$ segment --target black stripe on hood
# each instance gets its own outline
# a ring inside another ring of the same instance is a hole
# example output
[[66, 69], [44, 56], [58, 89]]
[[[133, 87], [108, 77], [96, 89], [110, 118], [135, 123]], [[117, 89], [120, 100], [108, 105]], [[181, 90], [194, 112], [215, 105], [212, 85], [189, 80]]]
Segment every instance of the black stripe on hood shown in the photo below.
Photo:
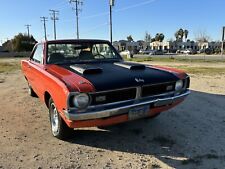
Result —
[[[170, 72], [168, 72], [152, 68], [146, 67], [143, 69], [129, 69], [122, 66], [117, 65], [113, 63], [89, 63], [87, 64], [86, 64], [63, 65], [63, 67], [83, 77], [92, 83], [96, 90], [97, 91], [103, 91], [123, 88], [141, 86], [146, 85], [163, 83], [168, 82], [174, 82], [180, 79]], [[83, 69], [90, 67], [94, 70], [99, 69], [103, 70], [101, 72], [93, 73], [82, 73], [73, 68], [73, 66]], [[124, 62], [118, 62], [121, 63], [126, 63]], [[140, 65], [142, 64], [137, 64]]]

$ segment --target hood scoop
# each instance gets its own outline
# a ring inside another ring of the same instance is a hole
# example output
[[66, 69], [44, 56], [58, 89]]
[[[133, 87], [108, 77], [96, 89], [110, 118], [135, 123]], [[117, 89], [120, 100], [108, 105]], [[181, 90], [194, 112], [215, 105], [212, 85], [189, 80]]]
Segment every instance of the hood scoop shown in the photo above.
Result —
[[145, 65], [139, 64], [128, 62], [121, 62], [117, 63], [114, 63], [114, 65], [118, 66], [131, 70], [143, 70], [147, 67]]
[[102, 69], [98, 67], [93, 67], [86, 65], [73, 65], [71, 66], [70, 67], [70, 68], [76, 71], [81, 74], [97, 74], [102, 73]]

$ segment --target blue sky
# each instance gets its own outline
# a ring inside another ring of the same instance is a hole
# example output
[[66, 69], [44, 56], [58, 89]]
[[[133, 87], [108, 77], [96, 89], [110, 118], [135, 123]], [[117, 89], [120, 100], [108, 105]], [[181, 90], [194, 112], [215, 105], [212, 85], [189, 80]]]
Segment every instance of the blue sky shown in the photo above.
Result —
[[[126, 39], [127, 35], [132, 35], [135, 41], [136, 40], [144, 39], [144, 35], [147, 30], [153, 37], [158, 32], [164, 33], [166, 40], [174, 38], [174, 32], [180, 28], [189, 29], [189, 38], [194, 39], [196, 33], [200, 31], [206, 32], [213, 40], [220, 40], [222, 28], [225, 24], [225, 0], [141, 0], [115, 0], [115, 6], [113, 9], [113, 40]], [[0, 43], [8, 38], [12, 38], [16, 34], [20, 32], [25, 33], [26, 31], [25, 24], [31, 24], [31, 32], [38, 41], [41, 41], [44, 37], [43, 30], [43, 26], [40, 20], [40, 16], [45, 16], [49, 17], [49, 9], [55, 9], [60, 11], [59, 17], [60, 19], [57, 23], [57, 36], [59, 39], [68, 38], [75, 38], [76, 33], [75, 24], [75, 14], [67, 0], [1, 0], [0, 9], [0, 17], [2, 18], [0, 22]], [[86, 38], [109, 39], [108, 13], [109, 9], [109, 0], [83, 0], [82, 11], [80, 15], [80, 38]], [[53, 24], [50, 18], [47, 24], [48, 39], [53, 39]]]

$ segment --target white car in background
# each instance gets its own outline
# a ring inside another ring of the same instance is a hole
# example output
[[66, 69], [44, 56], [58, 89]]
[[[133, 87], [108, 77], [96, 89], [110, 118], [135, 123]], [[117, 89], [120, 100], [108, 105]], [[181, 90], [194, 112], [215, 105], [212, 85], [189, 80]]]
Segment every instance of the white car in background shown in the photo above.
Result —
[[122, 56], [124, 56], [128, 58], [132, 58], [133, 56], [133, 54], [128, 50], [123, 50], [125, 51], [121, 51], [120, 54]]
[[153, 50], [142, 50], [142, 48], [139, 52], [139, 54], [144, 54], [142, 55], [146, 54], [150, 54]]
[[180, 53], [185, 54], [191, 54], [193, 52], [191, 50], [187, 49], [183, 50], [181, 50]]

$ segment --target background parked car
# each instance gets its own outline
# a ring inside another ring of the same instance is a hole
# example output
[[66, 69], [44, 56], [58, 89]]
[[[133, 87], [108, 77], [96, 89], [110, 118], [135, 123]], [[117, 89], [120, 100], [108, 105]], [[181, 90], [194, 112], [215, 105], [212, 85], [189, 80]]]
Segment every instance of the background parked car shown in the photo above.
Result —
[[122, 56], [129, 58], [133, 58], [133, 53], [132, 52], [128, 50], [123, 50], [125, 51], [121, 51], [120, 54]]
[[180, 53], [183, 54], [191, 54], [193, 52], [189, 49], [183, 49], [185, 50], [181, 50]]
[[176, 51], [176, 53], [181, 54], [197, 54], [197, 51], [190, 48], [189, 49], [179, 50]]
[[163, 55], [164, 53], [164, 51], [162, 50], [153, 50], [148, 54], [151, 55]]
[[147, 55], [153, 51], [154, 50], [144, 50], [142, 49], [138, 52], [141, 54], [146, 54]]
[[213, 50], [209, 48], [207, 48], [206, 50], [205, 48], [205, 53], [208, 55], [213, 54]]
[[204, 53], [208, 55], [213, 54], [214, 51], [212, 49], [208, 48], [204, 49], [202, 49], [197, 52], [200, 53]]

